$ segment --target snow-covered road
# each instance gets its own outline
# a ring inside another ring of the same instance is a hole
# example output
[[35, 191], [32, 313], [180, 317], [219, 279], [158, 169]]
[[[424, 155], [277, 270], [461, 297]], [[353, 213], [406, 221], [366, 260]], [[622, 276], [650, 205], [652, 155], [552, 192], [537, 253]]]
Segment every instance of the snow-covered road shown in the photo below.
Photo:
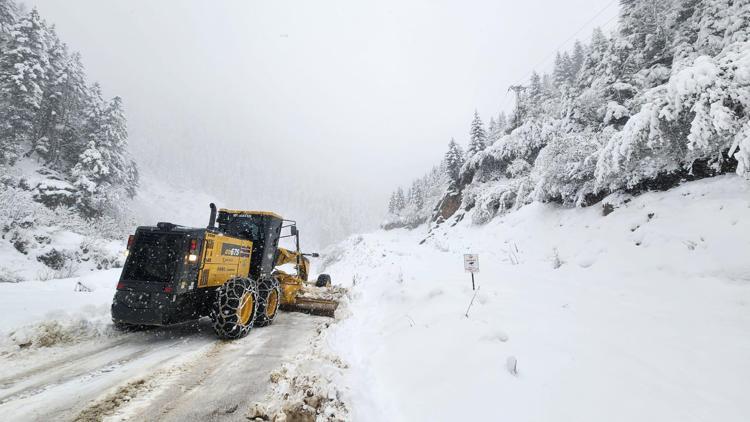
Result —
[[249, 406], [256, 400], [261, 400], [269, 388], [269, 373], [297, 354], [303, 353], [325, 318], [283, 312], [271, 327], [254, 330], [247, 338], [231, 342], [217, 341], [207, 321], [120, 335], [99, 337], [67, 347], [41, 348], [18, 352], [0, 357], [0, 414], [8, 421], [91, 420], [149, 420], [182, 421], [246, 420]]

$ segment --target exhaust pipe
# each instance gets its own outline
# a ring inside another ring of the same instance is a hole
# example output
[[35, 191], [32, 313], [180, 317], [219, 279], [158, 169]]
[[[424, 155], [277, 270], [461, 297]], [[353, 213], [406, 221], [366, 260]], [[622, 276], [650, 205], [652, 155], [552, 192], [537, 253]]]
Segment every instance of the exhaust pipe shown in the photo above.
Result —
[[209, 223], [207, 228], [210, 229], [214, 229], [216, 218], [216, 211], [217, 213], [216, 207], [214, 203], [210, 203], [210, 216]]

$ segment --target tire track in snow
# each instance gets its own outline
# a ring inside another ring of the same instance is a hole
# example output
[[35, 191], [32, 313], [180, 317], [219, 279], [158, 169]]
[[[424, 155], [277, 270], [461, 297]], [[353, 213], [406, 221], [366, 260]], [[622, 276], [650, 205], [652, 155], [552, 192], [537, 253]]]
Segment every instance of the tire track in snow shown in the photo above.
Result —
[[[75, 418], [74, 422], [86, 422], [101, 421], [117, 414], [123, 408], [129, 407], [140, 408], [148, 405], [152, 397], [177, 381], [185, 374], [193, 371], [200, 362], [208, 362], [226, 346], [227, 342], [217, 341], [208, 350], [200, 353], [185, 362], [173, 362], [170, 366], [165, 360], [165, 366], [148, 376], [131, 381], [120, 387], [115, 391], [96, 401], [82, 410]], [[200, 384], [207, 375], [207, 371], [203, 371], [197, 383]], [[182, 386], [183, 392], [187, 389]]]
[[[42, 364], [29, 369], [22, 368], [20, 372], [13, 373], [4, 378], [0, 378], [0, 391], [8, 389], [19, 382], [49, 370], [60, 367], [73, 365], [76, 361], [85, 358], [90, 358], [106, 352], [113, 347], [119, 346], [128, 341], [126, 338], [121, 340], [96, 347], [90, 350], [86, 350], [71, 354], [64, 354], [56, 359], [50, 360]], [[7, 361], [9, 365], [14, 363], [12, 358], [2, 360]]]
[[[53, 362], [46, 362], [4, 379], [4, 383], [11, 386], [0, 399], [0, 414], [10, 415], [10, 420], [71, 420], [95, 398], [142, 373], [164, 366], [178, 356], [188, 356], [216, 340], [195, 323], [190, 326], [169, 327], [145, 332], [125, 334], [120, 341], [92, 349], [99, 352], [92, 354], [78, 351], [101, 339], [92, 340], [86, 344], [71, 346], [74, 352], [65, 354]], [[18, 359], [22, 365], [29, 362]], [[31, 358], [44, 358], [42, 354]]]
[[262, 400], [270, 387], [270, 373], [285, 362], [290, 360], [307, 347], [325, 318], [293, 313], [282, 313], [271, 326], [253, 330], [248, 337], [237, 341], [221, 342], [221, 347], [214, 348], [198, 359], [193, 359], [190, 370], [170, 374], [165, 378], [155, 379], [159, 387], [149, 391], [142, 397], [124, 406], [107, 421], [132, 420], [151, 420], [183, 422], [192, 421], [246, 421], [252, 403]]
[[[4, 396], [0, 396], [0, 406], [11, 401], [29, 397], [39, 394], [76, 379], [86, 380], [94, 378], [106, 373], [111, 372], [124, 365], [139, 358], [148, 352], [145, 350], [139, 350], [120, 359], [106, 362], [105, 364], [92, 370], [86, 369], [80, 372], [66, 373], [53, 381], [49, 382], [44, 379], [33, 382], [28, 386], [22, 388], [10, 394]], [[57, 373], [62, 371], [54, 371]]]
[[303, 350], [324, 318], [298, 314], [281, 313], [273, 325], [252, 331], [247, 338], [228, 342], [216, 340], [208, 321], [202, 320], [196, 324], [163, 328], [119, 336], [114, 340], [100, 338], [48, 351], [55, 355], [48, 360], [44, 349], [38, 349], [27, 355], [19, 355], [0, 361], [22, 367], [0, 379], [0, 401], [0, 414], [5, 421], [45, 421], [158, 420], [175, 421], [244, 420], [251, 402], [258, 400], [269, 390], [269, 373]]

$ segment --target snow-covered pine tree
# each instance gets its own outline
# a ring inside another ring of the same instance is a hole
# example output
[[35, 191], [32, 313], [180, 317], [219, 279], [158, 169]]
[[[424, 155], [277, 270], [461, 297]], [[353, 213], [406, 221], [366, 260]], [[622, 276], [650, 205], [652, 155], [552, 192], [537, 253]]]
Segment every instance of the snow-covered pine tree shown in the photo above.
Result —
[[691, 10], [693, 13], [688, 20], [689, 28], [684, 30], [681, 34], [685, 38], [685, 31], [693, 31], [693, 49], [696, 55], [716, 55], [727, 46], [735, 42], [744, 42], [750, 38], [750, 3], [746, 0], [702, 0], [693, 6], [692, 1], [688, 2], [683, 11], [683, 15], [687, 15]]
[[388, 205], [388, 211], [389, 215], [395, 215], [396, 211], [396, 201], [395, 197], [396, 195], [395, 191], [391, 193], [391, 194]]
[[67, 57], [64, 70], [59, 81], [59, 98], [58, 125], [50, 137], [51, 152], [50, 163], [52, 167], [69, 173], [76, 164], [81, 153], [87, 148], [88, 142], [82, 135], [87, 118], [87, 113], [91, 108], [89, 104], [90, 100], [89, 89], [86, 84], [86, 79], [81, 61], [80, 54], [75, 53]]
[[571, 75], [575, 81], [576, 80], [585, 59], [585, 53], [583, 45], [579, 40], [576, 40], [574, 44], [573, 51], [571, 55]]
[[675, 16], [673, 12], [675, 2], [680, 0], [663, 0], [659, 1], [645, 0], [621, 0], [621, 13], [619, 31], [619, 41], [616, 45], [622, 64], [621, 72], [625, 77], [620, 80], [630, 84], [632, 75], [644, 68], [649, 68], [656, 64], [671, 65], [672, 61], [671, 51], [668, 47], [672, 44], [673, 35], [670, 29], [671, 23]]
[[448, 176], [449, 186], [457, 186], [459, 180], [460, 170], [464, 163], [464, 154], [459, 145], [452, 138], [448, 146], [448, 150], [445, 155], [444, 161], [445, 163], [446, 175]]
[[601, 82], [601, 76], [604, 71], [604, 62], [607, 55], [609, 54], [610, 44], [609, 40], [602, 30], [598, 27], [593, 30], [590, 43], [587, 49], [587, 53], [581, 66], [577, 81], [579, 90], [590, 87], [595, 88], [595, 81]]
[[543, 98], [543, 88], [540, 75], [535, 71], [533, 71], [530, 78], [530, 82], [525, 99], [527, 103], [526, 109], [529, 110], [529, 114], [535, 116], [542, 112], [540, 108]]
[[133, 197], [137, 188], [138, 176], [136, 166], [127, 152], [127, 132], [121, 99], [117, 97], [107, 103], [102, 97], [100, 87], [96, 84], [91, 88], [89, 109], [83, 131], [84, 138], [88, 141], [87, 147], [80, 155], [77, 163], [71, 173], [75, 180], [74, 184], [79, 190], [78, 205], [85, 214], [92, 216], [99, 216], [105, 211], [104, 207], [113, 205], [121, 197], [121, 192]]
[[671, 30], [674, 34], [671, 49], [674, 55], [674, 60], [679, 63], [687, 57], [691, 57], [695, 55], [695, 42], [698, 36], [699, 16], [697, 9], [701, 7], [703, 0], [682, 0], [677, 3]]
[[400, 186], [396, 191], [395, 195], [394, 208], [396, 215], [406, 207], [406, 198], [403, 190]]
[[34, 141], [36, 118], [40, 108], [49, 72], [49, 66], [46, 27], [35, 8], [30, 13], [20, 19], [13, 25], [8, 43], [0, 56], [0, 162], [14, 163], [23, 152]]
[[498, 128], [497, 127], [497, 123], [494, 117], [491, 117], [489, 122], [488, 124], [487, 137], [488, 141], [488, 145], [492, 145], [499, 137], [495, 137], [499, 132]]
[[555, 59], [553, 73], [553, 79], [557, 87], [561, 90], [567, 89], [574, 80], [573, 65], [572, 61], [568, 52], [559, 53], [558, 51]]
[[477, 111], [475, 109], [474, 117], [471, 124], [469, 145], [468, 150], [468, 155], [469, 157], [483, 150], [487, 147], [487, 135], [482, 121]]
[[693, 29], [696, 33], [696, 38], [694, 42], [694, 48], [697, 54], [702, 55], [717, 55], [725, 45], [725, 34], [727, 27], [727, 20], [726, 15], [730, 10], [733, 2], [729, 0], [703, 0], [698, 7], [697, 22]]
[[4, 44], [8, 38], [12, 27], [15, 23], [18, 15], [18, 8], [14, 0], [0, 0], [0, 53], [4, 48]]
[[421, 180], [417, 178], [413, 183], [410, 189], [411, 195], [411, 202], [416, 210], [421, 210], [424, 205], [424, 194]]
[[67, 81], [67, 70], [68, 54], [66, 46], [60, 40], [52, 26], [45, 33], [49, 68], [47, 76], [47, 83], [45, 84], [35, 124], [35, 132], [31, 142], [30, 151], [38, 154], [48, 165], [56, 154], [55, 148], [59, 143], [58, 129], [65, 112], [63, 105], [63, 92], [64, 86]]
[[501, 111], [498, 115], [496, 122], [497, 126], [496, 126], [499, 133], [498, 134], [497, 139], [503, 135], [506, 131], [508, 127], [508, 119], [505, 113], [506, 112]]

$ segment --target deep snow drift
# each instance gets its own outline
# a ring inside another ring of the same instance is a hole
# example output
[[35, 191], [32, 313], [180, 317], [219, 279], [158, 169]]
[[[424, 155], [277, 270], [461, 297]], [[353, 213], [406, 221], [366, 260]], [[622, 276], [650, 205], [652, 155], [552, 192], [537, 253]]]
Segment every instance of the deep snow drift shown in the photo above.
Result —
[[[351, 367], [344, 389], [351, 403], [354, 421], [411, 420], [616, 421], [746, 421], [750, 412], [750, 404], [744, 395], [750, 386], [750, 185], [737, 176], [725, 176], [686, 184], [667, 192], [653, 192], [637, 197], [613, 196], [605, 200], [614, 210], [605, 216], [603, 204], [584, 209], [565, 209], [553, 205], [535, 203], [477, 228], [464, 221], [455, 227], [435, 230], [422, 245], [426, 230], [381, 232], [355, 237], [329, 250], [327, 270], [335, 281], [353, 287], [352, 316], [332, 328], [327, 341]], [[479, 253], [478, 293], [467, 318], [465, 314], [473, 295], [469, 275], [463, 272], [462, 253]]]

